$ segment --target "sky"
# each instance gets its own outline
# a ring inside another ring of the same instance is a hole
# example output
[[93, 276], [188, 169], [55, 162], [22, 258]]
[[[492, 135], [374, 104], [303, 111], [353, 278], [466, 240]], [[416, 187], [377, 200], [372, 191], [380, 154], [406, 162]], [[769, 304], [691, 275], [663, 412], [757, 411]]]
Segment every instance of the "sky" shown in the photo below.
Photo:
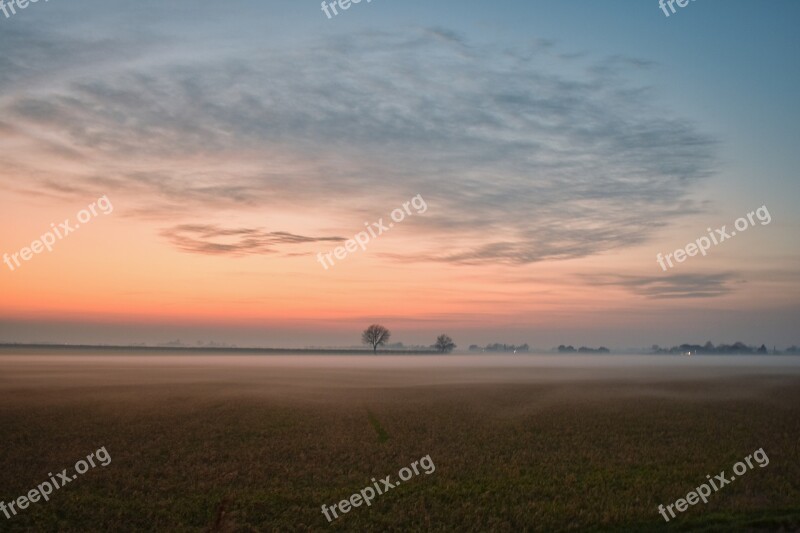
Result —
[[[0, 342], [95, 343], [210, 343], [282, 347], [358, 345], [363, 328], [377, 322], [392, 330], [392, 342], [428, 345], [445, 332], [459, 345], [524, 342], [543, 349], [562, 344], [631, 348], [692, 342], [799, 345], [800, 304], [798, 182], [800, 125], [796, 93], [800, 78], [800, 3], [786, 1], [698, 0], [667, 16], [653, 1], [364, 1], [328, 19], [318, 1], [139, 2], [55, 0], [31, 4], [0, 20], [0, 290]], [[670, 266], [657, 260], [726, 226], [727, 239]], [[48, 248], [32, 244], [60, 231]]]

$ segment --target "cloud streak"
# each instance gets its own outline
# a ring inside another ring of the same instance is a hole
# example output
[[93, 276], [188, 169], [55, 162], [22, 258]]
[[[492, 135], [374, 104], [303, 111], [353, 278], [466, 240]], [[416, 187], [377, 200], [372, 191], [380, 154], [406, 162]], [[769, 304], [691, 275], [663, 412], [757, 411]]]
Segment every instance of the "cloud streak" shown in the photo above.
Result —
[[623, 288], [635, 294], [653, 299], [713, 298], [731, 293], [733, 289], [729, 284], [736, 279], [734, 273], [727, 272], [711, 274], [680, 274], [660, 276], [606, 275], [594, 276], [583, 276], [592, 286], [614, 286]]
[[161, 235], [168, 239], [171, 244], [182, 251], [210, 255], [227, 255], [240, 256], [252, 254], [269, 254], [276, 253], [287, 246], [323, 242], [342, 242], [346, 239], [339, 237], [310, 237], [281, 232], [271, 232], [253, 228], [223, 228], [211, 225], [179, 225], [174, 227], [163, 230]]

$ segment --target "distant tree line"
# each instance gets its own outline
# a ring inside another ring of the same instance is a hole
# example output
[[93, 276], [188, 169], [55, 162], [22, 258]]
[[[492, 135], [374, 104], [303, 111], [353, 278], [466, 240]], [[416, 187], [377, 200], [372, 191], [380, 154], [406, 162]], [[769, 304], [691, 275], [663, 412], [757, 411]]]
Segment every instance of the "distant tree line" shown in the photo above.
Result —
[[[653, 353], [660, 354], [685, 354], [689, 355], [734, 354], [747, 354], [766, 355], [770, 352], [764, 344], [757, 348], [753, 346], [748, 346], [741, 342], [736, 342], [730, 345], [726, 344], [722, 344], [715, 346], [710, 340], [703, 345], [691, 344], [686, 343], [668, 348], [662, 348], [657, 345], [652, 346]], [[785, 352], [788, 353], [800, 353], [794, 345]], [[781, 354], [774, 347], [771, 353], [775, 354]]]
[[526, 343], [521, 345], [505, 344], [496, 343], [492, 344], [487, 344], [484, 348], [474, 344], [469, 346], [469, 351], [476, 352], [529, 352], [529, 345]]
[[[691, 344], [686, 343], [669, 348], [652, 345], [652, 353], [657, 354], [701, 355], [710, 354], [753, 354], [757, 355], [778, 354], [800, 355], [800, 348], [794, 345], [781, 352], [774, 347], [770, 352], [763, 343], [760, 347], [748, 346], [741, 342], [736, 342], [732, 345], [722, 344], [716, 346], [710, 340], [703, 345]], [[392, 344], [388, 344], [391, 334], [389, 330], [380, 324], [371, 324], [362, 334], [362, 343], [369, 345], [375, 354], [380, 346], [391, 350], [418, 349], [436, 351], [440, 353], [450, 353], [457, 347], [452, 338], [445, 334], [439, 335], [434, 344], [427, 346], [406, 346], [399, 342]], [[469, 346], [469, 352], [507, 353], [529, 352], [530, 348], [527, 343], [519, 345], [500, 343], [491, 343], [484, 347], [474, 344]], [[610, 353], [609, 349], [605, 347], [594, 348], [583, 346], [577, 349], [573, 346], [561, 344], [554, 350], [560, 353]]]
[[611, 351], [607, 348], [602, 346], [596, 349], [583, 346], [577, 349], [577, 350], [572, 346], [559, 345], [556, 350], [560, 353], [608, 353]]

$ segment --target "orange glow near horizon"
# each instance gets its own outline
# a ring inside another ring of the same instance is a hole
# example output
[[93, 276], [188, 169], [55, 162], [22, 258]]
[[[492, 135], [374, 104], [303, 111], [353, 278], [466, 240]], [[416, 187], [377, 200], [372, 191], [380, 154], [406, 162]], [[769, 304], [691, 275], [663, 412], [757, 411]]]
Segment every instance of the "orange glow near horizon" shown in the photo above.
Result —
[[[315, 257], [317, 251], [332, 251], [334, 243], [305, 247], [301, 256], [277, 254], [234, 257], [188, 253], [175, 249], [159, 235], [159, 223], [138, 220], [127, 213], [125, 198], [113, 197], [114, 213], [99, 216], [54, 245], [53, 251], [40, 253], [12, 273], [5, 264], [0, 283], [3, 295], [0, 316], [11, 318], [87, 319], [102, 322], [156, 323], [162, 321], [193, 324], [214, 323], [241, 325], [267, 322], [274, 325], [357, 323], [370, 316], [393, 317], [402, 323], [428, 319], [454, 326], [502, 327], [529, 324], [560, 326], [590, 317], [594, 324], [613, 323], [615, 310], [647, 308], [643, 299], [614, 286], [595, 285], [591, 280], [581, 281], [580, 275], [621, 265], [621, 256], [541, 263], [524, 266], [463, 266], [432, 262], [399, 263], [382, 255], [413, 246], [414, 235], [404, 235], [402, 227], [370, 243], [366, 251], [358, 250], [325, 271]], [[4, 196], [0, 224], [15, 231], [4, 232], [1, 243], [3, 252], [13, 253], [48, 229], [50, 222], [71, 218], [82, 205], [69, 200], [57, 204], [21, 207], [23, 197]], [[324, 212], [316, 224], [325, 225]], [[677, 306], [676, 302], [666, 301], [660, 305]], [[635, 254], [628, 253], [627, 261], [633, 261]]]

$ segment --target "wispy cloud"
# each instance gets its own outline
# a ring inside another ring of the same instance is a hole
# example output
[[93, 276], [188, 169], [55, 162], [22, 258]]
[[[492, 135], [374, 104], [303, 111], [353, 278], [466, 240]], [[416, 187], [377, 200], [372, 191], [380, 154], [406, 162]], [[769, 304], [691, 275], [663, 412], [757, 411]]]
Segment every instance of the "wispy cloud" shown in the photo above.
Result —
[[323, 242], [343, 242], [345, 238], [335, 237], [310, 237], [281, 232], [269, 232], [261, 229], [247, 228], [223, 228], [211, 225], [179, 225], [174, 227], [163, 230], [162, 235], [168, 239], [175, 247], [183, 251], [212, 255], [239, 255], [276, 253], [286, 246]]
[[[695, 185], [714, 171], [713, 139], [697, 132], [690, 122], [658, 112], [648, 103], [653, 95], [627, 81], [631, 73], [650, 66], [647, 61], [617, 57], [586, 64], [582, 74], [575, 74], [576, 59], [560, 59], [555, 42], [539, 41], [512, 49], [477, 45], [450, 30], [438, 28], [403, 33], [367, 32], [307, 43], [291, 49], [256, 49], [233, 57], [198, 60], [172, 53], [168, 62], [129, 61], [120, 43], [110, 43], [101, 68], [91, 70], [91, 61], [101, 62], [82, 38], [47, 39], [32, 34], [25, 53], [43, 55], [49, 50], [70, 50], [87, 63], [75, 76], [64, 64], [58, 69], [59, 83], [51, 83], [16, 60], [6, 66], [14, 72], [0, 77], [0, 88], [7, 88], [0, 110], [15, 127], [3, 130], [0, 142], [29, 148], [1, 156], [17, 172], [0, 172], [0, 182], [9, 186], [21, 169], [28, 169], [30, 193], [62, 193], [102, 187], [105, 194], [132, 193], [142, 204], [131, 213], [173, 219], [165, 234], [181, 250], [237, 254], [248, 248], [268, 253], [293, 244], [273, 237], [298, 230], [286, 226], [255, 235], [239, 234], [242, 242], [230, 245], [198, 244], [174, 227], [199, 228], [198, 219], [222, 222], [225, 211], [265, 210], [290, 203], [297, 213], [315, 221], [320, 233], [330, 228], [359, 227], [365, 218], [381, 215], [399, 199], [421, 193], [432, 206], [428, 214], [411, 222], [419, 246], [403, 255], [406, 260], [518, 264], [586, 256], [645, 242], [653, 231], [698, 208], [691, 195]], [[70, 171], [68, 188], [62, 168], [42, 168], [35, 151], [66, 159], [80, 158], [85, 169]], [[22, 38], [5, 32], [0, 38], [4, 50]], [[114, 55], [121, 61], [113, 68], [107, 62]], [[65, 63], [77, 61], [62, 53]]]
[[583, 276], [585, 280], [594, 286], [616, 286], [624, 288], [635, 294], [655, 299], [710, 298], [726, 295], [734, 290], [731, 284], [737, 277], [731, 272], [711, 274], [681, 274], [658, 276], [635, 276], [611, 274], [607, 275], [595, 275]]

